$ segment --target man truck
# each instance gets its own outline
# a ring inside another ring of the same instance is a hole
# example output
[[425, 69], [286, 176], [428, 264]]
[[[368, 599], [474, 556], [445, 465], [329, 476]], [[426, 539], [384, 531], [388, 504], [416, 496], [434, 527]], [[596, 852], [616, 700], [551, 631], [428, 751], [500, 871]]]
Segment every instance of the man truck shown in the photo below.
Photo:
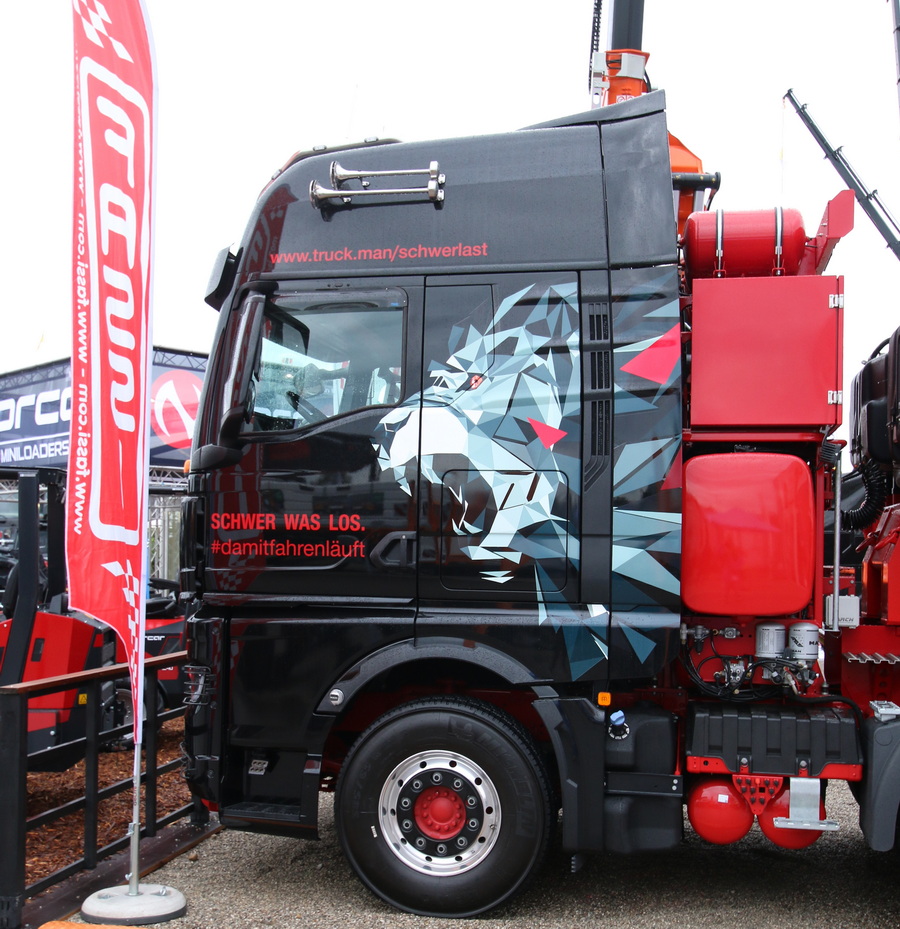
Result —
[[[639, 44], [625, 40], [607, 54], [606, 105], [516, 132], [406, 144], [391, 141], [297, 154], [261, 193], [239, 249], [221, 254], [207, 300], [221, 312], [197, 422], [183, 522], [181, 584], [188, 617], [186, 776], [192, 789], [228, 827], [315, 838], [320, 790], [334, 790], [335, 829], [352, 868], [371, 890], [401, 910], [446, 917], [480, 914], [512, 898], [538, 870], [555, 830], [575, 863], [586, 853], [665, 849], [682, 841], [685, 806], [691, 828], [713, 844], [738, 841], [756, 823], [776, 846], [800, 850], [841, 825], [828, 817], [826, 786], [846, 781], [859, 804], [861, 829], [873, 850], [894, 847], [900, 800], [900, 583], [889, 584], [900, 528], [896, 478], [900, 451], [900, 332], [859, 372], [852, 400], [842, 395], [843, 279], [825, 273], [831, 250], [852, 225], [852, 193], [838, 194], [815, 232], [790, 208], [728, 213], [708, 208], [718, 182], [667, 130], [664, 93], [646, 88]], [[852, 461], [866, 481], [864, 502], [841, 517], [839, 424], [850, 406]], [[840, 565], [840, 544], [825, 544], [825, 515], [853, 523], [865, 548], [860, 564]]]

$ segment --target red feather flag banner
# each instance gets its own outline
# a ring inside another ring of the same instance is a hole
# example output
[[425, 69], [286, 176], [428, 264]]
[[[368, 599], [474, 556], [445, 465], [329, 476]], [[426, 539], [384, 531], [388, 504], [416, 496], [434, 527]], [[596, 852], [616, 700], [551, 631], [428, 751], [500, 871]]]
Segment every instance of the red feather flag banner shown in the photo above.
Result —
[[74, 0], [75, 121], [74, 157], [72, 415], [67, 497], [67, 556], [70, 606], [111, 625], [124, 646], [130, 670], [135, 726], [135, 744], [140, 746], [142, 714], [149, 453], [148, 383], [151, 357], [151, 278], [155, 105], [153, 48], [141, 0]]
[[152, 43], [141, 0], [74, 0], [75, 120], [73, 232], [73, 302], [72, 407], [67, 499], [67, 557], [70, 606], [112, 626], [125, 649], [131, 683], [134, 727], [133, 796], [129, 885], [94, 892], [81, 907], [89, 922], [143, 925], [182, 916], [187, 908], [183, 895], [166, 886], [140, 883], [140, 788], [143, 717], [145, 603], [149, 461], [149, 384], [152, 352], [151, 285], [155, 108], [155, 82]]

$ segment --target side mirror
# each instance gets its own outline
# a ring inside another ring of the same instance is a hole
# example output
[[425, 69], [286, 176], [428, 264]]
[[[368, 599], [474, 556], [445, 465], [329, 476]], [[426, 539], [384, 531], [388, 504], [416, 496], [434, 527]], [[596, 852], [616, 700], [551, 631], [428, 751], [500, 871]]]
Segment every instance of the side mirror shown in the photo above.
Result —
[[219, 429], [219, 440], [221, 444], [233, 447], [239, 443], [242, 424], [249, 419], [253, 409], [252, 376], [258, 364], [260, 348], [259, 340], [266, 298], [261, 294], [252, 294], [245, 302], [239, 311], [241, 315], [233, 337], [227, 375], [223, 385], [222, 412]]
[[232, 287], [236, 276], [238, 257], [230, 252], [230, 249], [226, 247], [219, 252], [213, 267], [207, 289], [207, 293], [204, 301], [218, 311], [220, 309]]
[[243, 446], [242, 427], [252, 414], [255, 396], [253, 384], [253, 374], [258, 364], [260, 349], [260, 336], [266, 299], [263, 294], [251, 294], [238, 311], [239, 317], [233, 333], [226, 374], [222, 382], [221, 415], [219, 422], [216, 444], [203, 446], [195, 450], [192, 456], [192, 470], [204, 470], [234, 462], [240, 458]]

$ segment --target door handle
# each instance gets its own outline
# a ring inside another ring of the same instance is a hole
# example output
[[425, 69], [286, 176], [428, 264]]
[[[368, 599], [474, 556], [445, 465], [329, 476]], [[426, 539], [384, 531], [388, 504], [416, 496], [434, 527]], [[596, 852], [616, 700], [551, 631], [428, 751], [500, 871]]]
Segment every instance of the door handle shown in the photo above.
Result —
[[415, 532], [410, 530], [401, 530], [387, 533], [370, 551], [369, 558], [376, 566], [386, 568], [408, 568], [416, 564], [417, 550], [417, 536]]

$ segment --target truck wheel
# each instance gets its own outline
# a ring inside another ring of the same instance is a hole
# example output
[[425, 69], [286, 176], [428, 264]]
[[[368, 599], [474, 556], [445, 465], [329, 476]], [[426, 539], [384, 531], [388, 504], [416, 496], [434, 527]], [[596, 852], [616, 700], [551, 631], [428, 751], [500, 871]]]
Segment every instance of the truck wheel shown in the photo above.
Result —
[[464, 698], [422, 699], [387, 713], [360, 736], [343, 765], [335, 800], [335, 819], [343, 851], [360, 879], [382, 899], [402, 910], [426, 916], [465, 917], [477, 915], [509, 899], [526, 885], [544, 859], [552, 829], [550, 792], [547, 775], [529, 737], [515, 721], [486, 704]]
[[[134, 718], [132, 694], [130, 682], [126, 681], [120, 681], [116, 683], [115, 696], [115, 726], [129, 726], [133, 730]], [[152, 692], [144, 691], [144, 709], [142, 720], [145, 731], [148, 714], [147, 706], [153, 697]], [[156, 696], [157, 714], [164, 712], [165, 708], [162, 696], [157, 689]], [[134, 731], [120, 738], [120, 744], [129, 746], [133, 744]], [[157, 729], [161, 729], [162, 723], [157, 722]]]

